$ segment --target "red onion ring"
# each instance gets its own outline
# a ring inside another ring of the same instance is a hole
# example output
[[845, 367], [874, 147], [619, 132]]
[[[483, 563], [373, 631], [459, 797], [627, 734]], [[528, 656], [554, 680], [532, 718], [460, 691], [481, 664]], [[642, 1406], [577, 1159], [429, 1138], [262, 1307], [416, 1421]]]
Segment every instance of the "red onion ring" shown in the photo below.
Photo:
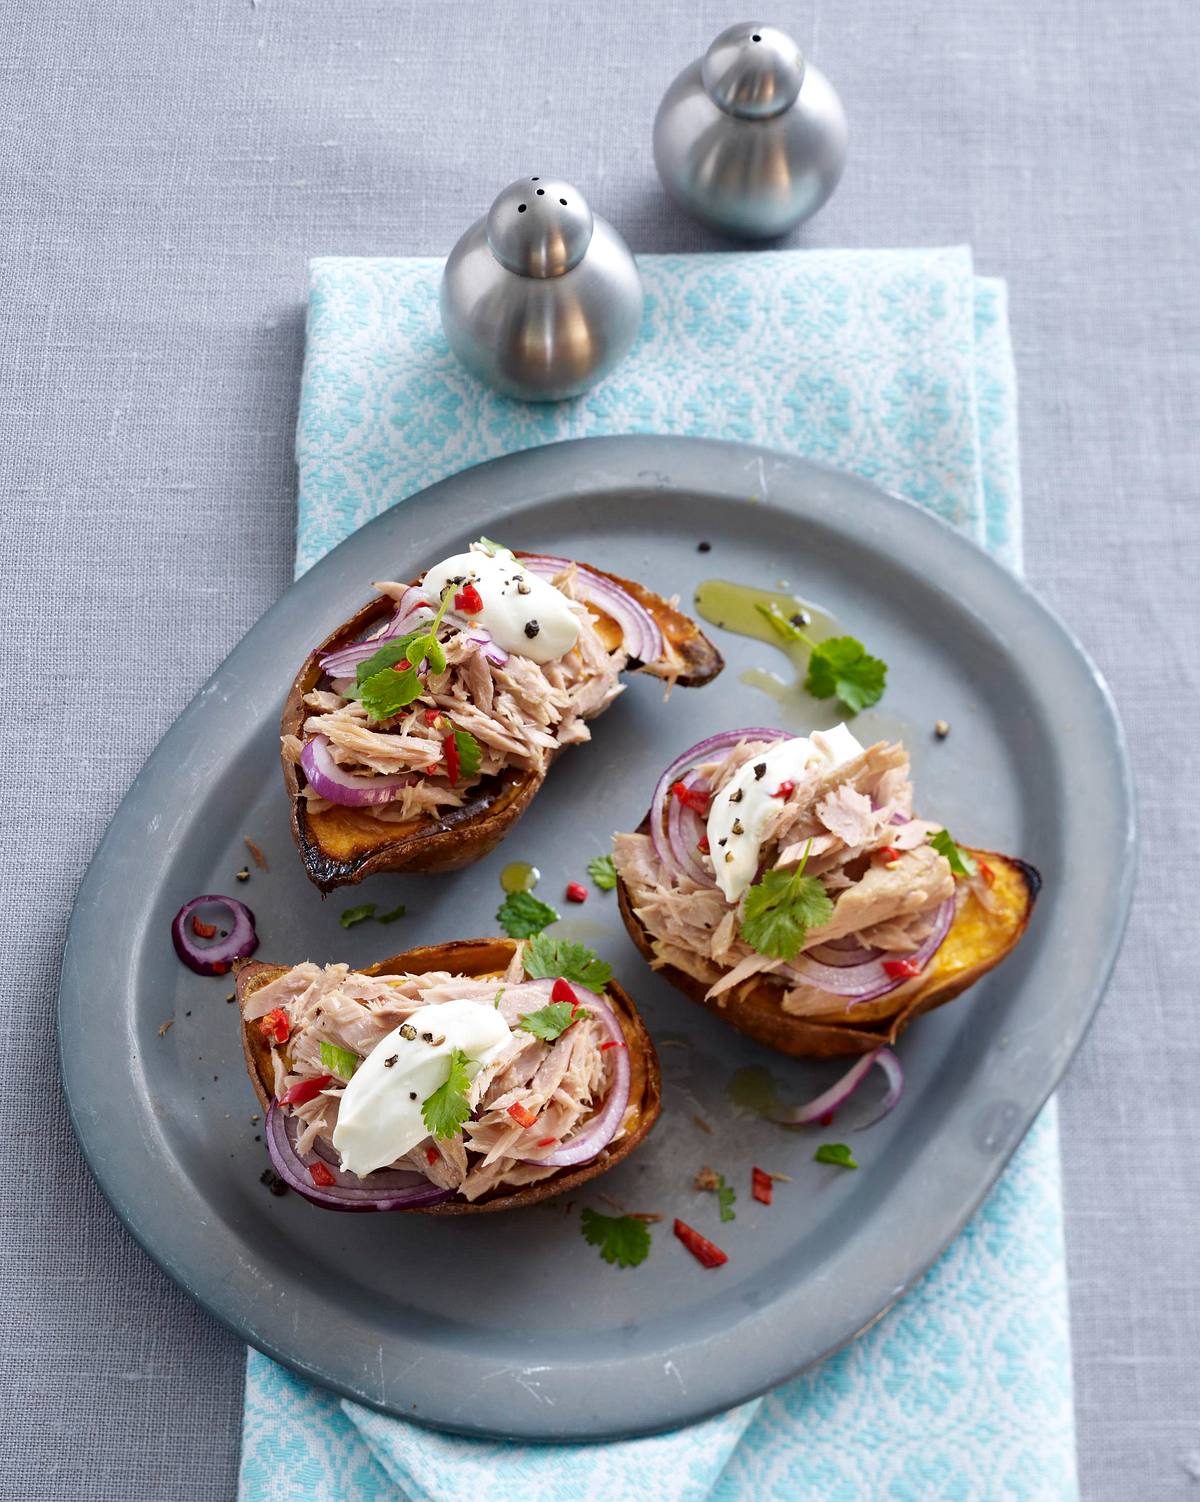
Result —
[[[572, 987], [580, 997], [581, 1005], [593, 1014], [611, 1040], [623, 1046], [608, 1051], [612, 1057], [613, 1081], [603, 1107], [578, 1133], [570, 1137], [558, 1147], [542, 1156], [527, 1158], [522, 1161], [541, 1166], [566, 1167], [592, 1160], [611, 1142], [619, 1129], [628, 1104], [631, 1084], [631, 1068], [624, 1034], [616, 1014], [600, 996], [572, 982]], [[545, 991], [548, 995], [554, 983], [547, 979]]]
[[[700, 841], [706, 837], [706, 825], [695, 810], [688, 806], [668, 788], [667, 831], [670, 849], [683, 872], [699, 885], [710, 885], [713, 879], [700, 863], [698, 857]], [[693, 770], [680, 779], [689, 790], [707, 791], [707, 787]]]
[[863, 946], [851, 935], [847, 939], [838, 940], [817, 946], [806, 952], [809, 957], [821, 963], [839, 968], [847, 968], [860, 965], [884, 955], [884, 951], [876, 947]]
[[[658, 662], [665, 656], [665, 645], [662, 633], [657, 623], [644, 606], [614, 581], [576, 564], [576, 595], [585, 603], [593, 604], [610, 616], [620, 626], [624, 650], [641, 664]], [[571, 567], [571, 560], [547, 555], [521, 555], [519, 563], [540, 576], [551, 580]]]
[[[201, 975], [227, 974], [233, 961], [251, 955], [259, 945], [253, 912], [238, 900], [218, 894], [198, 896], [183, 905], [172, 920], [171, 935], [177, 955], [191, 969]], [[200, 942], [190, 928], [190, 918], [205, 905], [216, 905], [224, 908], [231, 914], [228, 934], [223, 938]]]
[[888, 1090], [877, 1112], [856, 1129], [861, 1129], [874, 1124], [891, 1111], [900, 1099], [903, 1088], [903, 1073], [898, 1059], [889, 1047], [881, 1047], [862, 1057], [832, 1086], [805, 1104], [788, 1108], [775, 1107], [766, 1112], [771, 1120], [781, 1125], [794, 1126], [807, 1125], [823, 1121], [848, 1101], [876, 1063], [883, 1069], [888, 1081]]
[[918, 949], [907, 954], [878, 952], [878, 957], [844, 967], [823, 964], [806, 953], [801, 954], [789, 965], [782, 968], [778, 973], [801, 984], [815, 987], [823, 991], [850, 998], [853, 1004], [875, 999], [896, 988], [912, 977], [888, 975], [885, 965], [894, 961], [912, 961], [923, 969], [941, 945], [952, 924], [956, 909], [955, 898], [949, 898], [938, 907], [931, 933]]
[[[648, 818], [651, 840], [660, 863], [667, 872], [679, 874], [681, 868], [673, 854], [664, 825], [665, 801], [674, 782], [698, 763], [711, 759], [713, 753], [730, 749], [742, 741], [750, 740], [771, 742], [788, 738], [785, 731], [769, 728], [749, 727], [718, 733], [696, 744], [675, 759], [661, 776], [653, 791]], [[705, 871], [702, 884], [713, 885], [712, 877]]]
[[480, 647], [482, 655], [490, 662], [498, 666], [503, 666], [509, 661], [509, 653], [491, 638], [488, 632], [480, 627], [470, 627], [465, 632], [466, 637]]
[[417, 588], [409, 585], [402, 595], [396, 612], [381, 633], [339, 649], [319, 659], [319, 667], [331, 677], [339, 678], [354, 676], [358, 665], [367, 660], [386, 643], [404, 634], [413, 617], [421, 610], [433, 615], [433, 610]]
[[[453, 1197], [453, 1191], [434, 1184], [419, 1173], [399, 1170], [377, 1170], [363, 1179], [347, 1173], [323, 1156], [312, 1152], [301, 1156], [296, 1148], [301, 1119], [280, 1109], [277, 1102], [272, 1101], [265, 1120], [265, 1139], [273, 1166], [282, 1179], [300, 1195], [321, 1207], [345, 1211], [391, 1211], [413, 1209], [443, 1202]], [[309, 1170], [315, 1162], [322, 1162], [337, 1182], [331, 1186], [319, 1186], [314, 1183]]]
[[392, 801], [401, 789], [416, 780], [408, 774], [383, 775], [379, 774], [361, 775], [352, 774], [339, 767], [330, 754], [328, 737], [316, 735], [303, 745], [300, 762], [309, 783], [317, 794], [328, 801], [342, 806], [359, 807], [383, 804]]

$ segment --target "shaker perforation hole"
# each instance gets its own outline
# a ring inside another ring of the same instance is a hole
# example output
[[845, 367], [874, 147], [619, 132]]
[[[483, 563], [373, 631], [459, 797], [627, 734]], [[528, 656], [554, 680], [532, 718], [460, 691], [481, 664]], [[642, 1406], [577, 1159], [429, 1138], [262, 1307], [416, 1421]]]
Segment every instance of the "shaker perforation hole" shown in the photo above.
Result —
[[538, 176], [534, 176], [529, 180], [536, 182], [540, 180]]
[[526, 212], [527, 205], [523, 203], [518, 206], [518, 213], [522, 213]]
[[756, 43], [761, 41], [761, 34], [753, 34], [751, 40]]
[[545, 190], [538, 188], [536, 192], [538, 196], [544, 196]]
[[559, 201], [562, 206], [567, 206], [567, 200], [561, 197]]

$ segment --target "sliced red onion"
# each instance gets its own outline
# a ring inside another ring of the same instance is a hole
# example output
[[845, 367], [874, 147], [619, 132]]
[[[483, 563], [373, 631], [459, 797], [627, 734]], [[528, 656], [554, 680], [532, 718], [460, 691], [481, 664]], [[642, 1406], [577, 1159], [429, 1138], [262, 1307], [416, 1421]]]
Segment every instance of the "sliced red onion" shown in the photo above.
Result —
[[340, 678], [354, 675], [358, 665], [367, 660], [387, 642], [405, 634], [415, 622], [416, 616], [423, 611], [432, 616], [434, 610], [415, 586], [409, 586], [404, 592], [394, 615], [381, 633], [327, 654], [318, 660], [320, 668], [332, 677]]
[[[234, 960], [246, 957], [256, 950], [259, 943], [252, 911], [238, 900], [218, 894], [198, 896], [182, 906], [172, 921], [171, 932], [173, 943], [179, 958], [195, 972], [204, 975], [227, 974]], [[228, 931], [224, 938], [215, 936], [210, 940], [201, 940], [194, 934], [190, 921], [194, 914], [206, 906], [216, 906], [224, 909], [230, 914]]]
[[509, 653], [491, 638], [487, 631], [479, 627], [470, 627], [464, 633], [468, 639], [480, 646], [482, 655], [489, 661], [498, 666], [503, 666], [509, 661]]
[[876, 947], [863, 946], [853, 935], [848, 938], [834, 941], [817, 946], [806, 952], [809, 957], [821, 963], [839, 968], [844, 968], [857, 966], [879, 957], [885, 952]]
[[[611, 1142], [620, 1127], [628, 1104], [631, 1082], [631, 1068], [623, 1031], [616, 1015], [606, 1001], [587, 989], [572, 983], [582, 1006], [597, 1019], [610, 1040], [622, 1046], [608, 1050], [612, 1060], [613, 1082], [603, 1106], [581, 1130], [552, 1151], [524, 1161], [542, 1166], [566, 1167], [592, 1160]], [[548, 996], [554, 982], [547, 980], [545, 990]]]
[[[665, 644], [660, 627], [644, 606], [613, 580], [594, 573], [577, 564], [575, 593], [583, 602], [595, 605], [616, 621], [621, 630], [624, 650], [642, 664], [658, 662], [665, 654]], [[525, 555], [518, 560], [520, 564], [542, 577], [552, 579], [570, 568], [572, 560], [545, 555]]]
[[[695, 810], [687, 806], [671, 789], [667, 793], [667, 833], [670, 849], [680, 869], [694, 881], [701, 885], [711, 884], [713, 878], [699, 861], [699, 844], [706, 836], [706, 824]], [[684, 773], [680, 780], [689, 791], [707, 791], [707, 784], [702, 781], [695, 771]]]
[[330, 802], [346, 807], [361, 807], [384, 804], [393, 800], [403, 788], [413, 783], [416, 779], [408, 774], [383, 774], [357, 775], [344, 771], [331, 757], [328, 737], [317, 735], [307, 741], [302, 750], [300, 763], [310, 784], [318, 795]]
[[[731, 749], [742, 741], [750, 740], [771, 742], [787, 738], [787, 732], [773, 728], [749, 727], [719, 733], [696, 744], [675, 759], [661, 776], [652, 795], [649, 818], [650, 835], [658, 860], [668, 872], [679, 873], [680, 867], [672, 852], [664, 822], [664, 815], [670, 813], [664, 806], [673, 783], [681, 778], [681, 774], [702, 762], [712, 759], [714, 753]], [[711, 875], [704, 873], [703, 879], [706, 884], [712, 884]]]
[[856, 964], [832, 965], [820, 962], [810, 953], [803, 953], [778, 973], [798, 983], [850, 998], [852, 1004], [875, 999], [905, 983], [911, 976], [891, 976], [884, 967], [892, 961], [912, 961], [922, 968], [930, 961], [946, 937], [954, 918], [957, 903], [949, 897], [937, 910], [931, 932], [918, 949], [909, 953], [875, 951], [875, 957]]
[[[417, 1172], [396, 1170], [378, 1170], [363, 1178], [347, 1173], [325, 1156], [312, 1152], [302, 1156], [295, 1146], [301, 1129], [300, 1118], [283, 1110], [273, 1101], [268, 1110], [265, 1123], [265, 1137], [272, 1164], [282, 1179], [301, 1196], [322, 1207], [346, 1211], [390, 1211], [414, 1209], [443, 1202], [453, 1197], [453, 1191], [436, 1185]], [[323, 1164], [336, 1181], [332, 1186], [318, 1186], [313, 1181], [310, 1170], [318, 1162]]]
[[783, 1125], [796, 1126], [817, 1123], [832, 1115], [850, 1099], [875, 1064], [883, 1069], [888, 1080], [888, 1091], [876, 1114], [860, 1124], [859, 1129], [872, 1125], [890, 1112], [899, 1100], [903, 1089], [903, 1073], [898, 1059], [889, 1047], [881, 1047], [862, 1057], [833, 1085], [806, 1104], [793, 1107], [773, 1107], [765, 1113], [771, 1120]]

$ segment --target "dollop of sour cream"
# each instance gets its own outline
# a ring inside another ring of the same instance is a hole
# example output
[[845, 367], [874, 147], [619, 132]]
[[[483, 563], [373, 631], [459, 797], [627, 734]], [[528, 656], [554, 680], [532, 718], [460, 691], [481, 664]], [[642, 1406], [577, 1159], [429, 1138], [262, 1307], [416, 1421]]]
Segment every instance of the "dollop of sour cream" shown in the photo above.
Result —
[[826, 771], [852, 760], [865, 750], [842, 722], [829, 730], [776, 743], [760, 757], [744, 764], [719, 792], [710, 805], [706, 830], [717, 885], [730, 902], [737, 902], [752, 883], [760, 861], [761, 845], [767, 824], [780, 805], [776, 797], [785, 781], [797, 782], [813, 770]]
[[399, 1027], [390, 1032], [363, 1060], [344, 1090], [332, 1139], [345, 1169], [361, 1177], [400, 1158], [430, 1135], [422, 1117], [422, 1103], [447, 1080], [449, 1056], [456, 1047], [467, 1056], [470, 1077], [496, 1058], [510, 1042], [511, 1030], [498, 1010], [484, 1003], [459, 999], [419, 1008]]
[[509, 550], [497, 549], [493, 555], [478, 550], [455, 555], [427, 570], [422, 587], [427, 598], [436, 605], [451, 580], [470, 581], [474, 586], [482, 602], [482, 610], [472, 614], [454, 609], [455, 613], [486, 630], [494, 642], [505, 650], [543, 664], [561, 657], [573, 648], [579, 636], [580, 624], [565, 595], [547, 580], [525, 569]]

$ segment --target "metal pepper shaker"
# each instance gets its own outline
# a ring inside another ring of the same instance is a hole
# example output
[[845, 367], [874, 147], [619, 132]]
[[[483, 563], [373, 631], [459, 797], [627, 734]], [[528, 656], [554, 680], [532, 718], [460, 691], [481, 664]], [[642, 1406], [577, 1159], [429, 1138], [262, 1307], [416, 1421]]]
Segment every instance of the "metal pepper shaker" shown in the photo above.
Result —
[[739, 23], [720, 33], [703, 56], [678, 75], [661, 102], [654, 125], [653, 144], [657, 169], [666, 191], [685, 211], [709, 226], [732, 235], [755, 239], [782, 236], [815, 213], [835, 190], [846, 160], [847, 123], [839, 97], [824, 75], [805, 60], [797, 44], [782, 30], [762, 23]]
[[607, 374], [627, 354], [640, 326], [644, 294], [636, 264], [624, 240], [606, 221], [592, 213], [583, 195], [564, 181], [536, 176], [517, 180], [499, 194], [487, 215], [469, 228], [454, 247], [444, 268], [440, 296], [442, 324], [454, 353], [473, 373], [507, 394], [529, 401], [551, 401], [576, 396]]

